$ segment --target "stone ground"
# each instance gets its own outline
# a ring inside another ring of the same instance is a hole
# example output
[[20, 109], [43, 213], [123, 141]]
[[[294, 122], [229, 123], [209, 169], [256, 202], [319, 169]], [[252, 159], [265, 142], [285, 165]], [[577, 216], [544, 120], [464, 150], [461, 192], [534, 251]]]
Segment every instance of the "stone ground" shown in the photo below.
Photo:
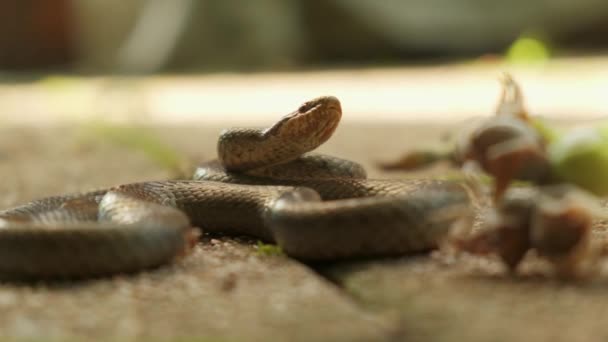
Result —
[[[214, 238], [206, 237], [191, 255], [175, 264], [136, 274], [79, 282], [20, 284], [0, 283], [0, 340], [96, 340], [264, 341], [277, 340], [302, 341], [489, 341], [531, 340], [541, 341], [605, 340], [608, 336], [605, 317], [608, 313], [608, 280], [603, 275], [588, 281], [561, 282], [551, 279], [544, 267], [528, 259], [523, 276], [507, 276], [497, 262], [476, 257], [446, 258], [433, 254], [308, 266], [283, 256], [264, 256], [256, 250], [255, 242], [244, 238]], [[100, 136], [83, 137], [90, 132], [79, 127], [29, 128], [0, 128], [1, 206], [7, 207], [41, 196], [84, 190], [139, 180], [162, 179], [172, 175], [139, 151], [118, 146]], [[415, 143], [436, 146], [441, 133], [455, 126], [404, 125], [398, 126], [343, 125], [321, 151], [362, 162], [374, 177], [403, 177], [403, 174], [382, 174], [372, 168], [375, 161], [395, 156]], [[221, 126], [150, 128], [164, 142], [195, 161], [213, 157], [215, 140]], [[431, 176], [442, 172], [440, 168], [429, 171]], [[386, 136], [396, 137], [387, 141], [381, 139]]]
[[[79, 282], [45, 283], [0, 283], [0, 340], [18, 341], [47, 340], [67, 341], [82, 340], [272, 341], [276, 340], [303, 341], [496, 341], [529, 340], [540, 341], [607, 340], [608, 330], [604, 317], [608, 314], [608, 267], [591, 279], [566, 282], [556, 281], [545, 266], [531, 255], [525, 262], [521, 276], [508, 276], [496, 260], [464, 256], [453, 258], [435, 253], [377, 260], [365, 260], [319, 265], [305, 265], [285, 257], [264, 255], [256, 249], [256, 242], [245, 238], [205, 237], [193, 254], [175, 264], [136, 274]], [[0, 82], [0, 207], [5, 208], [42, 196], [87, 190], [135, 181], [170, 178], [175, 174], [140, 150], [116, 144], [135, 145], [127, 134], [100, 128], [96, 120], [156, 124], [144, 130], [193, 162], [215, 158], [215, 138], [225, 125], [266, 124], [304, 100], [320, 94], [335, 94], [342, 100], [345, 113], [342, 125], [321, 151], [361, 162], [373, 177], [410, 177], [404, 173], [384, 174], [373, 168], [376, 161], [390, 159], [415, 146], [440, 146], [445, 132], [460, 133], [473, 117], [488, 114], [498, 95], [497, 76], [506, 66], [483, 63], [408, 69], [344, 70], [309, 73], [254, 75], [210, 75], [198, 78], [176, 77], [134, 79], [45, 77], [38, 82]], [[533, 113], [555, 114], [554, 118], [576, 117], [578, 123], [605, 115], [606, 59], [560, 60], [532, 68], [508, 68], [521, 82]], [[422, 173], [429, 177], [443, 176], [446, 168], [438, 167]]]

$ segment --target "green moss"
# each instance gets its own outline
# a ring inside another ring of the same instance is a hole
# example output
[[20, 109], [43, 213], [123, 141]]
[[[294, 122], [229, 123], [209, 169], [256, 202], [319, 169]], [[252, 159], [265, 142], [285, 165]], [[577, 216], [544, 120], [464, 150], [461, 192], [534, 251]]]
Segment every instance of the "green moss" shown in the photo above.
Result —
[[282, 251], [281, 247], [278, 246], [273, 244], [267, 244], [260, 241], [258, 241], [256, 245], [257, 253], [258, 255], [267, 256], [283, 256], [284, 252]]

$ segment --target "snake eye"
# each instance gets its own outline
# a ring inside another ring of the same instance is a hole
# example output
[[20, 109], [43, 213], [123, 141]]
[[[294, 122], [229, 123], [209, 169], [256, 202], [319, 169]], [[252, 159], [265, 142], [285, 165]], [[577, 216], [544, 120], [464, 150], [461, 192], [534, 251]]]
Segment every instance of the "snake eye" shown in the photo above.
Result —
[[310, 110], [316, 103], [313, 101], [309, 101], [303, 104], [298, 108], [298, 112], [300, 113], [304, 113]]

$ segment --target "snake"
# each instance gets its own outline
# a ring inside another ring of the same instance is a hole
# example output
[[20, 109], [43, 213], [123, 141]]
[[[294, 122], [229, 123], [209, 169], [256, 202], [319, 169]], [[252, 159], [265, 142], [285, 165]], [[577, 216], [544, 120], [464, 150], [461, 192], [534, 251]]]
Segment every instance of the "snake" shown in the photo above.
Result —
[[367, 179], [365, 169], [356, 162], [311, 152], [332, 136], [342, 116], [341, 103], [335, 96], [322, 96], [307, 102], [266, 129], [234, 128], [221, 131], [217, 146], [218, 159], [199, 164], [191, 180], [150, 181], [119, 185], [102, 190], [43, 198], [0, 212], [0, 279], [17, 279], [88, 278], [135, 272], [161, 266], [188, 255], [198, 241], [201, 230], [207, 234], [245, 235], [278, 245], [288, 257], [307, 262], [402, 255], [434, 249], [453, 225], [469, 215], [471, 211], [469, 194], [464, 186], [455, 181], [427, 179], [383, 180]]

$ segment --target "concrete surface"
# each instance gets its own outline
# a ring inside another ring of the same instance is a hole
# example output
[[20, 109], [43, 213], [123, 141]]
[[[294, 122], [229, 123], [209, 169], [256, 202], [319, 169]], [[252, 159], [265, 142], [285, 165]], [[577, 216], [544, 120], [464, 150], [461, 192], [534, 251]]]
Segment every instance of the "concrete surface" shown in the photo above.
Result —
[[[496, 261], [475, 257], [447, 258], [436, 254], [320, 265], [312, 268], [282, 256], [264, 256], [256, 251], [255, 242], [245, 238], [214, 238], [206, 237], [192, 255], [172, 265], [137, 274], [79, 282], [23, 284], [0, 283], [0, 340], [105, 340], [128, 341], [138, 340], [229, 341], [396, 341], [498, 341], [521, 340], [549, 341], [602, 340], [608, 337], [604, 316], [608, 309], [607, 284], [604, 275], [582, 282], [561, 283], [548, 277], [545, 268], [529, 257], [522, 276], [510, 278]], [[138, 151], [127, 149], [95, 136], [83, 137], [88, 131], [78, 127], [0, 128], [0, 187], [2, 208], [42, 196], [84, 190], [139, 180], [167, 178], [171, 175]], [[405, 175], [384, 175], [373, 169], [373, 161], [397, 155], [414, 144], [437, 146], [441, 133], [455, 126], [378, 126], [344, 125], [321, 151], [360, 161], [370, 170], [371, 177], [401, 177]], [[195, 161], [213, 157], [219, 126], [194, 127], [150, 128], [160, 139]], [[444, 169], [436, 167], [425, 175], [441, 176]], [[386, 136], [395, 136], [387, 142], [381, 139]]]
[[[453, 257], [437, 254], [309, 266], [281, 256], [263, 256], [255, 248], [256, 242], [244, 238], [206, 237], [192, 255], [172, 265], [133, 275], [71, 283], [0, 284], [0, 340], [101, 340], [124, 341], [142, 340], [223, 341], [400, 341], [490, 341], [529, 340], [540, 341], [605, 340], [608, 336], [604, 315], [608, 310], [606, 264], [600, 273], [588, 280], [563, 283], [550, 277], [546, 266], [531, 256], [524, 262], [522, 276], [507, 276], [500, 264], [490, 258]], [[224, 126], [270, 123], [308, 98], [322, 94], [337, 94], [344, 104], [343, 124], [319, 151], [358, 161], [368, 169], [370, 177], [412, 177], [402, 173], [384, 174], [373, 168], [376, 161], [392, 159], [414, 146], [446, 148], [445, 137], [453, 137], [472, 125], [471, 117], [489, 114], [498, 96], [497, 76], [504, 66], [497, 63], [411, 69], [382, 69], [263, 75], [214, 75], [197, 78], [82, 78], [44, 77], [38, 82], [4, 82], [0, 87], [0, 207], [5, 208], [44, 196], [87, 190], [129, 182], [175, 177], [174, 173], [139, 150], [119, 145], [110, 135], [94, 133], [99, 121], [146, 125], [141, 128], [193, 164], [215, 157], [215, 140]], [[544, 67], [515, 69], [533, 113], [554, 114], [556, 118], [576, 118], [579, 122], [605, 115], [606, 60], [555, 61]], [[413, 176], [449, 177], [441, 165]]]

